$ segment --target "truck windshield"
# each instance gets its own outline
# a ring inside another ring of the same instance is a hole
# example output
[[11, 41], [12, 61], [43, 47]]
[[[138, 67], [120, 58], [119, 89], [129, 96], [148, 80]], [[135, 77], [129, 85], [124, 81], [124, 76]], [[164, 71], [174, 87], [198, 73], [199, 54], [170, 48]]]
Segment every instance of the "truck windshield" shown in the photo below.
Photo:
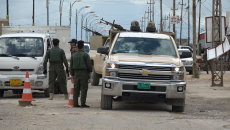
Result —
[[152, 55], [150, 54], [157, 55], [163, 55], [176, 56], [176, 52], [173, 44], [171, 40], [165, 39], [144, 38], [130, 37], [121, 37], [119, 38], [118, 38], [113, 49], [113, 54], [118, 53], [134, 53], [143, 54], [147, 54]]
[[0, 38], [0, 56], [9, 56], [9, 55], [13, 56], [22, 57], [36, 57], [43, 56], [44, 52], [43, 38], [42, 40], [42, 38], [24, 37], [3, 37], [5, 38]]

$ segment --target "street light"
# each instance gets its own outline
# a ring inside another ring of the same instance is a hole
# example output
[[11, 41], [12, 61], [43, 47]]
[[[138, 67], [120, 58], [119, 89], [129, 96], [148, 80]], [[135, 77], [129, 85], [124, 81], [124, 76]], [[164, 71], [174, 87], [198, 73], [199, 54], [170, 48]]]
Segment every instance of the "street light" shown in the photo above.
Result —
[[79, 9], [79, 12], [76, 8], [76, 40], [77, 38], [77, 28], [78, 20], [78, 16], [81, 10], [85, 8], [89, 8], [91, 6], [88, 5], [86, 6], [85, 6]]
[[82, 13], [81, 27], [81, 41], [82, 39], [82, 35], [83, 25], [84, 17], [89, 14], [91, 13], [95, 13], [95, 11], [91, 11], [83, 15]]
[[69, 26], [71, 26], [71, 22], [72, 10], [73, 5], [77, 2], [80, 2], [82, 0], [75, 0], [72, 5], [70, 2], [70, 9], [69, 16], [70, 18], [69, 19], [70, 21]]
[[60, 14], [60, 25], [61, 27], [61, 22], [62, 12], [62, 8], [64, 0], [60, 0], [59, 10]]
[[[86, 18], [85, 27], [88, 28], [87, 24], [88, 26], [88, 23], [86, 22], [93, 18], [92, 16], [96, 17], [98, 15], [95, 14], [94, 14], [90, 15], [90, 16]], [[86, 41], [88, 41], [88, 36], [89, 38], [88, 34], [88, 30], [85, 30]]]

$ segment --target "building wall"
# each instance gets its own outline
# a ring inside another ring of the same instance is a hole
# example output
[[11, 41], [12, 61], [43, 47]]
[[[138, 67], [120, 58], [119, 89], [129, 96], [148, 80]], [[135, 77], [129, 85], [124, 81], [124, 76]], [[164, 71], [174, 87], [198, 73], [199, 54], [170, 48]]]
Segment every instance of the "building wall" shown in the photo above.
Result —
[[9, 26], [9, 21], [6, 19], [1, 19], [0, 17], [0, 35], [2, 35], [2, 24], [5, 26]]

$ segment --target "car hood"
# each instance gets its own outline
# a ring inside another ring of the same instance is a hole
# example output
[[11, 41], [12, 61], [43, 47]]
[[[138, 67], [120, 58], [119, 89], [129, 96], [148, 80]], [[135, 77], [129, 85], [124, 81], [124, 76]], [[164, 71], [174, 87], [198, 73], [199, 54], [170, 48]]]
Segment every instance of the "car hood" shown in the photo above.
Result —
[[112, 62], [121, 61], [138, 62], [144, 62], [161, 63], [167, 63], [177, 65], [183, 65], [180, 60], [180, 58], [172, 57], [174, 56], [158, 55], [145, 55], [141, 54], [127, 53], [117, 53], [119, 54], [114, 54], [110, 55], [109, 61]]
[[181, 58], [182, 61], [193, 61], [193, 58], [191, 57], [189, 58]]

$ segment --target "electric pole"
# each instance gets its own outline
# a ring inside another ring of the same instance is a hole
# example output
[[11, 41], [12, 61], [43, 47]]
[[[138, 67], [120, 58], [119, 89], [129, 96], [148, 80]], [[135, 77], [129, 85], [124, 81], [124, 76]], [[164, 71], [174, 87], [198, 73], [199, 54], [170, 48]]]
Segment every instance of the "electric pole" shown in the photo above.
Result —
[[193, 0], [193, 77], [195, 77], [196, 67], [196, 0]]
[[200, 37], [200, 23], [201, 9], [201, 0], [198, 0], [199, 4], [199, 20], [198, 33], [198, 39], [199, 53], [198, 52], [199, 56], [201, 54], [200, 50], [201, 51], [199, 43]]
[[47, 7], [46, 5], [47, 11], [47, 26], [49, 26], [49, 0], [46, 0], [46, 3]]
[[141, 28], [142, 32], [144, 32], [143, 29], [144, 31], [143, 23], [144, 21], [142, 16], [142, 20], [140, 20], [141, 24]]
[[183, 0], [182, 0], [182, 4], [181, 5], [179, 1], [179, 3], [181, 6], [181, 18], [180, 19], [181, 23], [180, 32], [180, 46], [182, 43], [181, 42], [182, 30], [182, 24], [183, 20], [182, 17], [183, 5], [187, 5], [185, 4], [183, 4]]
[[34, 23], [34, 0], [33, 1], [33, 16], [32, 17], [33, 21], [32, 26], [36, 25]]
[[148, 23], [149, 21], [149, 12], [150, 14], [149, 10], [149, 6], [148, 8], [148, 12], [145, 11], [145, 13], [148, 13]]
[[188, 0], [188, 7], [185, 9], [188, 9], [188, 45], [189, 47], [190, 39], [190, 7], [189, 2], [191, 1]]
[[169, 27], [169, 33], [170, 31], [170, 13], [169, 11], [169, 16], [167, 17], [169, 20], [169, 24], [168, 29]]
[[162, 18], [163, 22], [163, 30], [160, 31], [165, 31], [166, 29], [166, 20], [168, 20], [168, 16], [166, 19], [166, 15], [163, 20]]
[[[175, 0], [173, 0], [173, 9], [170, 10], [173, 10], [173, 16], [175, 16], [175, 10], [179, 10], [175, 8]], [[175, 34], [175, 24], [173, 24], [173, 31]], [[175, 41], [176, 41], [176, 40], [175, 39]]]
[[162, 22], [162, 0], [160, 0], [160, 31], [163, 31]]
[[[153, 1], [152, 3], [151, 1], [153, 0], [150, 0], [150, 2], [151, 3], [146, 2], [148, 3], [146, 4], [150, 4], [150, 21], [153, 21], [154, 23], [154, 4], [155, 4], [154, 0]], [[151, 7], [151, 6], [153, 3], [152, 10], [151, 12]], [[151, 14], [152, 12], [152, 20], [151, 18]]]
[[8, 0], [6, 2], [6, 11], [7, 13], [6, 18], [9, 22], [9, 5]]

